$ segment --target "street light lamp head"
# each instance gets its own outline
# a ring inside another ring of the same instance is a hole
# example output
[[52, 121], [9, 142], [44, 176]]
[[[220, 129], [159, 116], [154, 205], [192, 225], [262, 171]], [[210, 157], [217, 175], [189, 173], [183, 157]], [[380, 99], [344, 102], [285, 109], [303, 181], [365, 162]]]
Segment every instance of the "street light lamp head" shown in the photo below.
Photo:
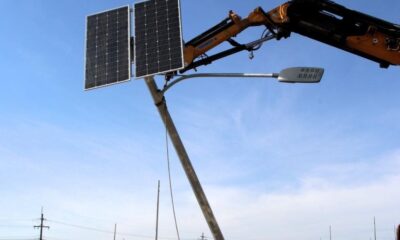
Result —
[[286, 83], [319, 83], [322, 78], [324, 73], [324, 69], [322, 68], [310, 67], [292, 67], [294, 68], [289, 68], [285, 69], [280, 72], [278, 77], [278, 81]]

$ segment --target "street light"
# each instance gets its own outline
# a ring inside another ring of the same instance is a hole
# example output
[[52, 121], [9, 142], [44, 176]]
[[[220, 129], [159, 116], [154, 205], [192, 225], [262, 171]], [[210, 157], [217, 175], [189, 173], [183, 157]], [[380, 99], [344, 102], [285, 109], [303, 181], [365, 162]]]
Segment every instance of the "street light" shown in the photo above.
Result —
[[322, 68], [308, 67], [295, 67], [293, 68], [289, 68], [285, 69], [280, 72], [278, 77], [278, 81], [286, 83], [319, 83], [322, 78], [324, 73], [324, 69]]
[[165, 86], [164, 87], [161, 92], [164, 93], [173, 86], [178, 83], [185, 80], [193, 78], [207, 77], [220, 78], [276, 78], [279, 82], [288, 83], [318, 83], [322, 79], [324, 72], [324, 68], [308, 67], [293, 67], [284, 69], [278, 73], [201, 73], [186, 75], [178, 75], [179, 77]]
[[290, 68], [282, 70], [280, 73], [260, 74], [236, 73], [202, 73], [180, 76], [176, 79], [166, 84], [162, 90], [159, 90], [153, 76], [147, 77], [146, 76], [145, 81], [152, 96], [155, 104], [157, 108], [179, 158], [186, 175], [190, 183], [200, 207], [211, 231], [216, 240], [223, 240], [224, 238], [205, 194], [195, 171], [192, 165], [188, 155], [167, 108], [166, 102], [164, 94], [167, 90], [177, 83], [190, 78], [207, 77], [238, 77], [267, 78], [276, 78], [278, 81], [288, 83], [316, 83], [320, 81], [325, 71], [321, 68], [298, 67], [296, 68]]

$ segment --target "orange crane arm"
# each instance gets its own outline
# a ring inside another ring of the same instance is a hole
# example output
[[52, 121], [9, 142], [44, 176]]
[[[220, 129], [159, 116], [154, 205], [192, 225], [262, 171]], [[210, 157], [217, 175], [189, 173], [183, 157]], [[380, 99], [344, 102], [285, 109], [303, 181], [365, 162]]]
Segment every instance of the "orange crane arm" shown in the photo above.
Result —
[[287, 21], [275, 22], [276, 25], [288, 31], [297, 33], [338, 48], [371, 60], [379, 63], [383, 67], [387, 67], [390, 65], [400, 65], [400, 26], [344, 7], [331, 1], [325, 0], [296, 0], [289, 2], [288, 7], [278, 7], [280, 13]]
[[218, 25], [189, 42], [186, 45], [184, 52], [185, 63], [189, 64], [196, 58], [204, 54], [213, 48], [233, 37], [234, 37], [249, 27], [253, 26], [257, 26], [264, 25], [269, 22], [268, 15], [259, 7], [252, 12], [248, 17], [243, 19], [232, 11], [229, 12], [229, 17], [222, 22]]
[[[293, 32], [316, 40], [349, 52], [379, 63], [383, 67], [387, 67], [390, 65], [400, 65], [400, 26], [367, 15], [356, 11], [350, 10], [340, 5], [328, 0], [291, 0], [266, 13], [261, 7], [256, 8], [249, 16], [243, 19], [232, 11], [227, 18], [217, 25], [185, 44], [184, 55], [185, 63], [187, 67], [183, 71], [202, 65], [208, 64], [213, 61], [218, 59], [243, 50], [253, 50], [247, 46], [238, 44], [231, 39], [246, 29], [253, 26], [264, 26], [270, 30], [276, 39], [287, 38]], [[195, 60], [223, 42], [229, 41], [235, 48], [216, 55], [209, 59], [206, 58], [196, 62]]]

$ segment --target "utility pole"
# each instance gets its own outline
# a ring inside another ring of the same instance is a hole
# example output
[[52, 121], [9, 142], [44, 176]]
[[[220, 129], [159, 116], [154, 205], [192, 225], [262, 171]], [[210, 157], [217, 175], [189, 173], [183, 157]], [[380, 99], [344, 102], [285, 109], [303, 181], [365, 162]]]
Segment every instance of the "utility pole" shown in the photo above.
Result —
[[376, 227], [376, 220], [374, 215], [374, 240], [377, 240]]
[[157, 199], [157, 208], [156, 212], [157, 210], [156, 215], [156, 227], [155, 240], [158, 240], [158, 230], [159, 214], [159, 206], [160, 190], [160, 180], [158, 180], [158, 184]]
[[117, 228], [117, 224], [115, 224], [114, 229], [114, 236], [113, 240], [116, 240], [116, 234]]
[[201, 236], [200, 240], [207, 240], [207, 239], [204, 234], [204, 231]]
[[43, 209], [43, 207], [41, 211], [41, 216], [40, 221], [41, 221], [40, 225], [36, 226], [33, 227], [35, 228], [39, 228], [40, 230], [40, 236], [39, 240], [43, 240], [43, 228], [47, 228], [47, 229], [51, 228], [49, 226], [45, 226], [44, 223], [44, 221], [46, 221], [45, 217], [44, 219]]
[[332, 240], [332, 228], [330, 224], [329, 228], [329, 232], [330, 240]]

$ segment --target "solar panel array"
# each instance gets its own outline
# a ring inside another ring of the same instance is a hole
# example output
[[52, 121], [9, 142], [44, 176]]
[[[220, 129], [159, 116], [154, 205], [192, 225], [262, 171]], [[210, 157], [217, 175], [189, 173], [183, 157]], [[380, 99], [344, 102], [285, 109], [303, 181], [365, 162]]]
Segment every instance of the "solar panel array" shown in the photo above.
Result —
[[129, 80], [131, 76], [130, 37], [130, 8], [128, 6], [92, 15], [87, 17], [86, 36], [86, 59], [85, 82], [85, 89], [89, 89]]
[[184, 68], [183, 53], [183, 47], [180, 12], [180, 4], [179, 0], [151, 0], [135, 4], [135, 51], [136, 77], [138, 78], [176, 70]]

